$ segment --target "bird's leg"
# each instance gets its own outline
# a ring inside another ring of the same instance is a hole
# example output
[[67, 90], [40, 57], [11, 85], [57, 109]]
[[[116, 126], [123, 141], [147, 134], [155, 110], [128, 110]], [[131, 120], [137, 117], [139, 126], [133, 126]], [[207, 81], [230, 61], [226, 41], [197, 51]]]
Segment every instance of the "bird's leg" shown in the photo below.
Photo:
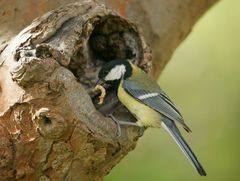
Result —
[[109, 113], [111, 114], [106, 115], [109, 117], [116, 123], [117, 127], [117, 138], [121, 137], [121, 125], [126, 126], [134, 126], [140, 128], [140, 136], [142, 136], [144, 132], [145, 128], [140, 126], [136, 123], [124, 121], [119, 120], [114, 117], [113, 114]]
[[121, 137], [121, 127], [119, 122], [111, 113], [107, 115], [109, 117], [116, 123], [117, 127], [117, 137], [116, 135], [117, 138]]

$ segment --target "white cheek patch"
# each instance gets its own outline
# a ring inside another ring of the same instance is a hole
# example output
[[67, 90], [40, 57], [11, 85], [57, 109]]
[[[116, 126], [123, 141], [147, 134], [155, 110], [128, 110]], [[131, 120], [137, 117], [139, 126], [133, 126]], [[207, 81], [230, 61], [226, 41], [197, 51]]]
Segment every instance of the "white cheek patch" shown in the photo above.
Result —
[[138, 99], [140, 99], [141, 100], [150, 98], [155, 97], [159, 95], [159, 93], [148, 93], [150, 94], [145, 94], [138, 97]]
[[116, 66], [112, 69], [111, 70], [107, 75], [105, 78], [105, 81], [110, 81], [122, 79], [120, 78], [125, 74], [126, 70], [125, 66], [123, 65], [118, 65]]

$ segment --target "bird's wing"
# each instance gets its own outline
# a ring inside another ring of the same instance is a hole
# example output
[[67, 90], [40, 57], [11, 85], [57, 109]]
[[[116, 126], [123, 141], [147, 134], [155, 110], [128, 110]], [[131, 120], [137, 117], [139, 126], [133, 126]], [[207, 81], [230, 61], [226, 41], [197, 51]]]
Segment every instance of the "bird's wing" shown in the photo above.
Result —
[[147, 77], [147, 75], [143, 77], [141, 77], [138, 79], [130, 80], [128, 79], [123, 81], [123, 88], [131, 95], [139, 101], [145, 104], [161, 114], [173, 121], [178, 122], [180, 123], [187, 132], [191, 132], [190, 128], [185, 124], [183, 119], [180, 113], [170, 99], [160, 88], [156, 82]]

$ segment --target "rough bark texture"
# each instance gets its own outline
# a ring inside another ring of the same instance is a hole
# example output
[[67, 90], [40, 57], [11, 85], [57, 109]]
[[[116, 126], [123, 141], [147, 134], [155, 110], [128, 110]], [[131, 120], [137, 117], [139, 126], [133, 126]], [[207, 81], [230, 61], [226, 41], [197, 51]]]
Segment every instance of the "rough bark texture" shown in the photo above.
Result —
[[[87, 0], [63, 6], [44, 15], [45, 12], [76, 0], [68, 1], [59, 0], [49, 1], [16, 0], [11, 2], [4, 0], [0, 2], [0, 54], [0, 180], [101, 180], [130, 150], [134, 149], [137, 139], [141, 136], [138, 128], [122, 128], [122, 136], [117, 139], [116, 134], [117, 130], [114, 122], [104, 116], [116, 108], [114, 113], [116, 117], [122, 120], [132, 121], [134, 119], [122, 106], [118, 107], [119, 103], [110, 88], [105, 104], [101, 106], [97, 105], [97, 94], [92, 93], [91, 89], [95, 83], [97, 73], [103, 62], [115, 58], [129, 58], [148, 72], [151, 67], [151, 55], [141, 34], [135, 25], [104, 6], [99, 2]], [[153, 63], [152, 76], [157, 77], [178, 45], [187, 35], [198, 18], [213, 4], [216, 0], [202, 0], [198, 1], [184, 0], [151, 0], [147, 1], [133, 0], [106, 0], [105, 4], [115, 9], [121, 14], [129, 18], [143, 29], [143, 33], [153, 50]], [[34, 20], [31, 25], [27, 26], [36, 16], [43, 16]]]
[[[138, 0], [98, 0], [106, 3], [105, 4], [109, 7], [114, 9], [120, 13], [120, 15], [127, 17], [139, 26], [143, 30], [143, 34], [149, 45], [150, 43], [153, 54], [153, 68], [151, 72], [154, 77], [157, 78], [171, 57], [172, 54], [177, 47], [190, 32], [195, 23], [203, 14], [207, 10], [219, 0], [200, 0], [196, 1], [188, 0], [150, 0], [146, 1]], [[35, 18], [50, 10], [65, 4], [78, 1], [79, 0], [67, 0], [69, 1], [61, 0], [52, 1], [44, 0], [40, 1], [26, 0], [12, 0], [10, 4], [8, 0], [2, 0], [0, 3], [0, 22], [1, 26], [0, 33], [0, 53], [1, 51], [1, 47], [5, 47], [8, 41]]]

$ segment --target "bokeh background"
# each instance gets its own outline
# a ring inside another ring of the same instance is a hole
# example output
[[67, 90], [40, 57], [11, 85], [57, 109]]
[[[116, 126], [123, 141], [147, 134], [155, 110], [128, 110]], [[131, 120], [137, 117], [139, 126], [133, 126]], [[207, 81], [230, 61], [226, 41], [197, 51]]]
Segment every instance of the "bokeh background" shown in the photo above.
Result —
[[218, 3], [201, 18], [188, 37], [175, 52], [175, 53], [159, 79], [159, 83], [164, 90], [168, 93], [182, 113], [186, 121], [194, 133], [188, 134], [183, 132], [184, 136], [193, 149], [208, 173], [208, 177], [200, 177], [195, 171], [170, 137], [165, 131], [156, 129], [148, 129], [140, 140], [135, 150], [129, 153], [112, 171], [105, 179], [107, 181], [121, 181], [125, 180], [142, 181], [158, 181], [162, 180], [167, 181], [184, 181], [188, 180], [201, 181], [240, 181], [240, 1], [234, 0], [225, 0]]

